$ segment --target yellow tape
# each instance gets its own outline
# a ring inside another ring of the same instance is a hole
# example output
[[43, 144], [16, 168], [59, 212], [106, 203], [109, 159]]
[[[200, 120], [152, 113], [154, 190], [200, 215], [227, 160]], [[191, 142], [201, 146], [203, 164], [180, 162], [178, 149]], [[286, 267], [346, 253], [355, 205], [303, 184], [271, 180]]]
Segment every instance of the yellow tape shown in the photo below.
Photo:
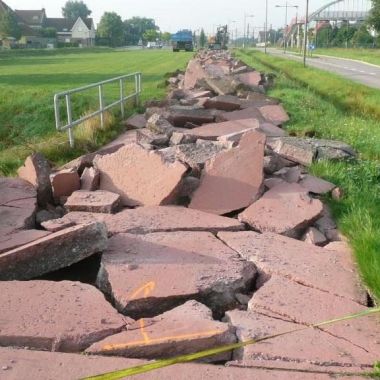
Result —
[[[189, 362], [237, 349], [278, 337], [309, 329], [310, 328], [316, 328], [340, 322], [359, 318], [378, 313], [380, 313], [380, 308], [369, 309], [359, 313], [317, 323], [312, 325], [299, 328], [276, 334], [258, 339], [253, 339], [238, 343], [221, 346], [211, 349], [202, 351], [192, 354], [178, 356], [174, 358], [159, 360], [152, 363], [145, 364], [132, 367], [122, 370], [111, 372], [104, 374], [85, 378], [80, 380], [118, 380], [127, 377], [148, 372], [176, 364]], [[362, 376], [371, 376], [371, 373], [363, 373]]]

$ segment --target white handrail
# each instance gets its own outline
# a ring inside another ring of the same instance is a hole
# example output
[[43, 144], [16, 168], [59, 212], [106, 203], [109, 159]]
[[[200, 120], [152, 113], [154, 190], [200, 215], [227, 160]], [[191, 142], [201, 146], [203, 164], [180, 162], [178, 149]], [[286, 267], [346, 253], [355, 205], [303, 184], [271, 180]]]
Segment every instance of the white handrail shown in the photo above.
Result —
[[[100, 119], [101, 127], [104, 128], [104, 112], [120, 104], [122, 118], [125, 114], [125, 103], [128, 99], [135, 98], [135, 105], [138, 105], [141, 92], [141, 72], [136, 72], [134, 73], [125, 75], [100, 82], [58, 93], [54, 95], [54, 104], [56, 128], [59, 131], [68, 131], [70, 146], [74, 148], [74, 137], [72, 129], [74, 127], [93, 117], [100, 115]], [[99, 101], [99, 109], [76, 120], [72, 120], [72, 110], [71, 95], [85, 91], [97, 87], [98, 87]], [[104, 95], [103, 86], [115, 82], [119, 82], [119, 92], [120, 96], [118, 100], [108, 105], [104, 104]], [[134, 77], [134, 84], [135, 88], [133, 93], [128, 95], [124, 95], [124, 82], [130, 77]], [[66, 103], [66, 110], [67, 124], [61, 125], [60, 105], [60, 98], [64, 98]]]

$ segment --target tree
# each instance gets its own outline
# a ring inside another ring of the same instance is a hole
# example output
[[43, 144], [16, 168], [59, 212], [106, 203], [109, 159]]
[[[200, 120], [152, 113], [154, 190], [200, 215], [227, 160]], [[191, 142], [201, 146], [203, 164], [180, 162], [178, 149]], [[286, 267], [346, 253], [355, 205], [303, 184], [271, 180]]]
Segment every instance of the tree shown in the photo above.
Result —
[[159, 31], [159, 27], [155, 23], [153, 19], [137, 17], [133, 17], [124, 21], [124, 29], [126, 44], [129, 45], [137, 45], [140, 40], [143, 39], [143, 34], [148, 30], [154, 30]]
[[40, 32], [42, 37], [51, 38], [55, 38], [57, 35], [57, 30], [55, 28], [49, 27], [47, 28], [42, 28]]
[[372, 0], [372, 7], [368, 21], [368, 25], [369, 25], [375, 29], [379, 34], [380, 32], [380, 0]]
[[359, 47], [367, 47], [374, 44], [374, 39], [369, 32], [366, 24], [362, 24], [358, 30], [357, 30], [352, 39], [352, 43], [356, 46]]
[[75, 21], [80, 17], [85, 20], [92, 12], [92, 11], [88, 9], [87, 5], [81, 1], [67, 1], [65, 5], [62, 9], [62, 13], [63, 17], [70, 20]]
[[108, 40], [110, 46], [117, 47], [115, 46], [120, 46], [124, 44], [124, 26], [121, 17], [117, 13], [113, 12], [105, 12], [102, 17], [99, 23], [97, 32], [99, 37], [103, 38]]
[[171, 33], [167, 32], [165, 32], [161, 34], [161, 40], [167, 44], [170, 42], [171, 38]]
[[8, 37], [12, 37], [18, 40], [21, 36], [21, 30], [13, 13], [13, 12], [6, 10], [4, 10], [4, 11], [0, 13], [0, 36], [1, 38]]
[[143, 34], [143, 40], [146, 41], [155, 41], [159, 38], [159, 34], [160, 35], [158, 31], [154, 29], [148, 29], [150, 30], [146, 30]]
[[202, 28], [200, 33], [199, 42], [201, 48], [204, 48], [206, 44], [207, 40], [207, 38], [203, 28]]

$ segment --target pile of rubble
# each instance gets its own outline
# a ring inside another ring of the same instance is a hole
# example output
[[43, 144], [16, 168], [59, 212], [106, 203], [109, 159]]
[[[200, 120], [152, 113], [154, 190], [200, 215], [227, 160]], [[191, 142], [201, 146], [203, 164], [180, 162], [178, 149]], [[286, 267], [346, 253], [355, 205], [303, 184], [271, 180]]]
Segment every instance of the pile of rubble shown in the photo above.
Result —
[[[80, 157], [55, 171], [41, 154], [32, 154], [18, 172], [19, 178], [0, 178], [0, 347], [1, 378], [78, 378], [142, 363], [146, 360], [170, 357], [282, 332], [367, 309], [369, 296], [360, 283], [350, 249], [320, 198], [328, 193], [339, 200], [343, 192], [333, 184], [308, 174], [307, 169], [313, 161], [322, 159], [339, 160], [356, 158], [353, 149], [342, 142], [290, 137], [282, 127], [290, 118], [278, 100], [264, 94], [274, 79], [258, 72], [224, 52], [203, 52], [190, 62], [186, 71], [169, 79], [170, 91], [166, 101], [148, 103], [145, 114], [133, 116], [126, 121], [127, 131], [115, 141], [97, 152]], [[369, 370], [378, 358], [380, 350], [380, 321], [375, 316], [315, 329], [310, 329], [209, 358], [214, 364], [187, 364], [146, 375], [143, 379], [154, 378], [268, 378], [323, 379], [348, 372], [357, 373]], [[94, 280], [85, 282], [86, 274], [90, 271]]]

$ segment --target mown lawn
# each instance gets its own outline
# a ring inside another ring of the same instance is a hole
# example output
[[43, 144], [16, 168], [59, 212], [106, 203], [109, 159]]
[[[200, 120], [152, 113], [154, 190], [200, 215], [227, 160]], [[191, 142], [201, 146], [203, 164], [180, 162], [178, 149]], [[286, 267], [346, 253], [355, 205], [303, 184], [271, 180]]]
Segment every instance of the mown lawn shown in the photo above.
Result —
[[[362, 277], [375, 300], [380, 304], [380, 120], [372, 102], [375, 97], [380, 96], [380, 91], [370, 89], [371, 97], [366, 98], [367, 87], [354, 84], [359, 94], [352, 100], [352, 82], [339, 78], [334, 75], [315, 69], [304, 69], [300, 63], [266, 55], [259, 52], [248, 52], [240, 51], [236, 54], [247, 63], [263, 71], [275, 71], [277, 75], [276, 86], [270, 91], [270, 95], [280, 98], [292, 118], [286, 128], [293, 135], [342, 140], [354, 146], [360, 154], [356, 163], [344, 163], [322, 162], [314, 164], [311, 169], [314, 174], [329, 180], [342, 188], [345, 195], [341, 201], [325, 200], [330, 204], [340, 229], [349, 239], [355, 253]], [[366, 115], [365, 107], [375, 112]], [[336, 85], [334, 93], [329, 93], [332, 89], [332, 84]], [[380, 101], [377, 105], [377, 110], [380, 114]], [[355, 99], [358, 103], [355, 109]]]
[[[0, 52], [0, 175], [11, 175], [30, 152], [37, 149], [44, 152], [53, 161], [59, 163], [96, 146], [113, 137], [118, 132], [117, 123], [106, 133], [100, 134], [99, 140], [87, 145], [79, 141], [75, 150], [68, 149], [66, 135], [55, 131], [53, 95], [57, 92], [82, 86], [132, 72], [141, 71], [143, 75], [143, 86], [142, 101], [154, 98], [162, 98], [165, 94], [164, 77], [166, 73], [185, 68], [187, 61], [191, 58], [191, 53], [180, 53], [174, 54], [170, 51], [119, 51], [111, 49], [94, 49], [88, 50], [68, 49], [49, 51], [20, 51]], [[75, 116], [82, 115], [97, 102], [96, 91], [90, 91], [82, 97], [74, 96], [73, 101]], [[106, 100], [110, 103], [117, 95], [117, 86], [109, 86], [106, 90]]]

